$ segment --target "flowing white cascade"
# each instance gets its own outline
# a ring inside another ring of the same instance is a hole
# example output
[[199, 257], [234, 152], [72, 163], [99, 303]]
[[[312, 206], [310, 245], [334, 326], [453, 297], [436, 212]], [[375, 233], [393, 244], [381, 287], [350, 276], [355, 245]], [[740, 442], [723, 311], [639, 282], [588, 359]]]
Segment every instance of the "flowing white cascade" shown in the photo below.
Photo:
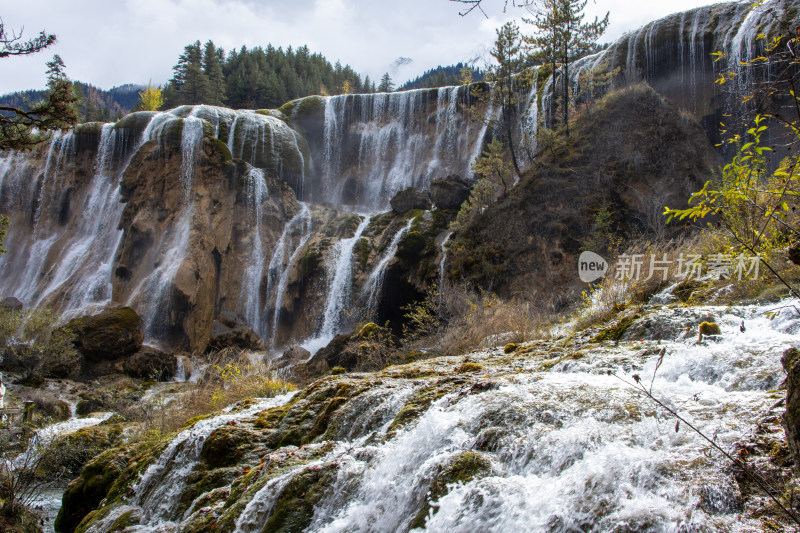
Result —
[[186, 381], [186, 373], [184, 361], [184, 357], [180, 356], [177, 359], [176, 368], [173, 380], [176, 382], [180, 382], [182, 383]]
[[[786, 317], [773, 324], [763, 314], [765, 308], [750, 307], [739, 309], [710, 308], [719, 315], [724, 340], [704, 346], [694, 344], [696, 339], [662, 343], [667, 355], [657, 372], [657, 354], [630, 369], [641, 348], [633, 346], [599, 350], [587, 358], [561, 363], [549, 371], [511, 377], [497, 389], [473, 395], [451, 394], [435, 402], [414, 425], [381, 444], [350, 450], [327, 499], [317, 506], [309, 532], [406, 531], [434, 474], [460, 451], [473, 450], [488, 438], [497, 439], [485, 455], [490, 458], [492, 472], [486, 477], [452, 486], [448, 494], [435, 502], [423, 528], [427, 531], [609, 531], [624, 523], [631, 530], [727, 530], [740, 524], [741, 516], [735, 511], [736, 485], [723, 459], [711, 452], [702, 438], [685, 428], [676, 433], [674, 420], [656, 415], [655, 406], [606, 370], [612, 370], [629, 379], [634, 370], [649, 379], [655, 373], [653, 393], [681, 412], [727, 449], [752, 427], [754, 413], [766, 412], [775, 400], [768, 391], [781, 381], [780, 352], [799, 341], [800, 320]], [[704, 493], [716, 502], [708, 507], [697, 506]], [[747, 332], [738, 332], [741, 319], [747, 321]]]
[[179, 496], [186, 484], [186, 477], [199, 462], [201, 450], [206, 438], [216, 429], [233, 421], [249, 417], [258, 412], [281, 405], [289, 401], [294, 393], [287, 394], [262, 400], [238, 412], [230, 412], [200, 421], [190, 428], [183, 431], [174, 438], [156, 461], [142, 475], [133, 489], [131, 504], [141, 509], [146, 524], [153, 525], [168, 521], [178, 520], [182, 517], [174, 516], [179, 503]]
[[[370, 211], [385, 209], [395, 193], [408, 187], [427, 188], [431, 180], [451, 174], [468, 175], [475, 148], [479, 151], [483, 139], [470, 128], [469, 112], [460, 107], [471, 104], [468, 86], [363, 95], [342, 95], [325, 98], [321, 187], [311, 199], [331, 201], [338, 205]], [[354, 177], [343, 179], [343, 174]]]
[[340, 239], [333, 247], [328, 256], [326, 268], [327, 287], [326, 304], [321, 325], [315, 337], [307, 340], [303, 343], [303, 347], [313, 353], [327, 344], [339, 332], [345, 321], [343, 316], [351, 302], [354, 263], [353, 249], [372, 218], [368, 215], [364, 217], [351, 238]]
[[368, 314], [373, 315], [377, 314], [377, 309], [385, 276], [386, 269], [390, 261], [394, 258], [401, 239], [407, 234], [410, 229], [414, 219], [412, 218], [395, 234], [389, 244], [386, 248], [383, 255], [371, 272], [362, 290], [362, 297], [366, 296], [367, 308]]
[[244, 317], [254, 330], [257, 330], [261, 323], [261, 315], [260, 288], [264, 270], [264, 255], [261, 235], [262, 215], [262, 207], [268, 199], [268, 190], [263, 169], [252, 168], [247, 175], [247, 214], [250, 225], [253, 229], [249, 260], [245, 269], [240, 297], [240, 301], [244, 311]]
[[[49, 142], [43, 163], [39, 166], [32, 165], [27, 157], [8, 155], [4, 167], [2, 189], [2, 202], [3, 212], [10, 217], [12, 222], [4, 243], [5, 248], [11, 250], [26, 250], [26, 254], [10, 253], [0, 255], [0, 271], [4, 272], [0, 279], [0, 294], [17, 297], [27, 306], [35, 301], [42, 285], [42, 280], [49, 268], [48, 257], [53, 246], [64, 233], [64, 229], [51, 223], [51, 216], [58, 216], [58, 190], [67, 165], [74, 154], [74, 134], [56, 131]], [[33, 212], [32, 228], [29, 221]]]
[[91, 307], [101, 307], [111, 300], [112, 263], [123, 232], [117, 226], [124, 206], [121, 202], [119, 182], [129, 160], [123, 161], [121, 165], [114, 166], [118, 133], [113, 124], [103, 124], [92, 180], [75, 227], [71, 229], [71, 245], [63, 249], [62, 256], [57, 262], [50, 280], [40, 294], [35, 305], [39, 305], [50, 293], [70, 284], [73, 288], [66, 293], [61, 307], [66, 313], [83, 311]]
[[441, 291], [444, 284], [445, 278], [445, 268], [447, 256], [447, 250], [446, 246], [453, 233], [452, 231], [448, 232], [442, 241], [440, 248], [441, 257], [439, 265], [439, 282], [438, 287], [440, 291], [440, 299], [441, 297]]
[[[283, 299], [288, 282], [291, 267], [295, 264], [299, 255], [311, 236], [312, 224], [311, 213], [306, 203], [300, 202], [301, 209], [285, 226], [270, 262], [268, 269], [267, 292], [266, 303], [269, 304], [274, 290], [274, 307], [272, 325], [271, 342], [274, 348], [276, 343], [277, 333], [281, 311], [283, 306]], [[266, 339], [269, 329], [265, 327], [260, 334]]]
[[[758, 34], [772, 35], [782, 22], [775, 14], [798, 8], [798, 0], [769, 0], [760, 5], [749, 2], [731, 2], [710, 7], [702, 7], [661, 18], [625, 35], [606, 49], [595, 54], [579, 59], [570, 65], [570, 84], [577, 95], [580, 76], [604, 65], [611, 67], [622, 67], [627, 78], [633, 80], [642, 78], [651, 83], [659, 76], [659, 70], [672, 63], [678, 64], [680, 71], [673, 74], [680, 77], [681, 83], [674, 83], [671, 76], [665, 80], [667, 90], [680, 97], [686, 107], [695, 106], [694, 113], [709, 112], [700, 107], [702, 103], [698, 97], [703, 90], [710, 99], [713, 89], [707, 86], [712, 80], [707, 75], [716, 76], [712, 69], [730, 69], [741, 73], [733, 82], [735, 88], [746, 88], [751, 71], [742, 68], [740, 62], [745, 62], [762, 53], [764, 41], [758, 41]], [[551, 76], [546, 83], [538, 112], [550, 123], [550, 93], [553, 81]], [[726, 56], [716, 66], [709, 55], [713, 52], [723, 52]], [[620, 58], [624, 58], [624, 65], [619, 63]]]

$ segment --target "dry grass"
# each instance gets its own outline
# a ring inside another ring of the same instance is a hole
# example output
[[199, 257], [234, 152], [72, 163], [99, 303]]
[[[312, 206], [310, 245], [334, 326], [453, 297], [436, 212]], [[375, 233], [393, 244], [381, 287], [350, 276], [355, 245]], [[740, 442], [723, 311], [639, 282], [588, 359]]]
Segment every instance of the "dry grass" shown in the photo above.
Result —
[[137, 417], [141, 424], [133, 433], [135, 439], [156, 438], [179, 429], [193, 418], [208, 415], [236, 402], [247, 399], [277, 396], [295, 389], [294, 385], [277, 377], [276, 372], [269, 364], [255, 358], [251, 359], [246, 352], [232, 349], [225, 349], [210, 356], [211, 360], [201, 381], [196, 384], [185, 384], [181, 392], [167, 391], [156, 393], [146, 407], [141, 406]]
[[505, 300], [493, 294], [474, 292], [464, 286], [445, 284], [442, 288], [429, 291], [425, 301], [410, 308], [408, 313], [414, 315], [414, 329], [406, 332], [406, 346], [422, 346], [435, 344], [435, 350], [444, 355], [457, 355], [473, 349], [510, 342], [524, 342], [547, 336], [552, 319], [552, 314], [543, 312], [541, 307], [528, 302], [513, 300]]

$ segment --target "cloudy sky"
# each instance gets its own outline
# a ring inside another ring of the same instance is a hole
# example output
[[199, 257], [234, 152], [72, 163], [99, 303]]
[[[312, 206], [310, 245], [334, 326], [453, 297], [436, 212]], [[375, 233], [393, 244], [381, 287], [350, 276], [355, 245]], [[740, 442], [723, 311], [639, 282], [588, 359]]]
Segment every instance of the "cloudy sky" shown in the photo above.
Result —
[[[465, 7], [447, 0], [36, 0], [6, 1], [0, 12], [6, 31], [24, 29], [23, 37], [31, 38], [42, 30], [56, 34], [58, 42], [48, 50], [29, 57], [0, 59], [0, 94], [12, 91], [44, 87], [46, 63], [56, 52], [65, 61], [68, 76], [106, 89], [126, 83], [162, 84], [168, 80], [184, 46], [197, 40], [204, 42], [210, 39], [225, 49], [272, 45], [286, 47], [307, 44], [312, 52], [320, 52], [332, 62], [338, 60], [375, 80], [388, 70], [398, 85], [432, 67], [473, 60], [483, 68], [497, 28], [506, 20], [525, 16], [524, 9], [510, 7], [503, 13], [503, 0], [483, 0], [487, 18], [476, 10], [464, 18], [458, 15]], [[668, 3], [637, 0], [590, 0], [586, 11], [592, 16], [610, 11], [610, 26], [601, 41], [609, 41], [652, 20], [671, 13], [710, 3], [706, 0], [672, 0]], [[398, 58], [411, 58], [399, 67]]]

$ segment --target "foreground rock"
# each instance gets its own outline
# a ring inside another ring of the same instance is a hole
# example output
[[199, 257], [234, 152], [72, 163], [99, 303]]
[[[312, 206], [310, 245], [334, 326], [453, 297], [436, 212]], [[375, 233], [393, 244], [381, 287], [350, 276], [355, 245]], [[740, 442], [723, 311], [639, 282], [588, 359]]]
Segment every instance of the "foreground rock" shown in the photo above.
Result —
[[430, 196], [433, 203], [438, 209], [453, 210], [458, 210], [465, 201], [469, 198], [471, 186], [467, 181], [456, 175], [451, 175], [442, 179], [432, 180], [430, 188]]
[[106, 311], [96, 315], [83, 317], [72, 320], [67, 325], [67, 329], [76, 335], [75, 345], [81, 354], [90, 362], [97, 362], [117, 359], [133, 354], [141, 348], [144, 337], [142, 320], [134, 310], [128, 307]]
[[[217, 416], [199, 420], [173, 438], [114, 448], [93, 459], [66, 492], [57, 531], [127, 528], [158, 529], [168, 522], [181, 522], [181, 531], [318, 531], [335, 520], [341, 531], [358, 531], [380, 522], [382, 530], [407, 531], [417, 526], [439, 531], [475, 530], [542, 531], [573, 520], [579, 507], [581, 529], [609, 531], [667, 530], [681, 524], [720, 530], [760, 530], [767, 523], [785, 524], [767, 498], [740, 482], [739, 473], [721, 456], [709, 453], [702, 437], [669, 419], [631, 384], [634, 374], [647, 377], [660, 359], [652, 388], [688, 413], [704, 430], [714, 431], [718, 445], [732, 448], [760, 420], [770, 421], [757, 431], [775, 434], [773, 410], [781, 377], [778, 358], [797, 339], [797, 317], [781, 323], [764, 318], [762, 308], [703, 308], [697, 315], [714, 314], [724, 334], [718, 343], [697, 344], [695, 336], [681, 338], [680, 325], [687, 319], [679, 308], [641, 308], [641, 314], [675, 326], [669, 340], [592, 340], [611, 324], [574, 335], [519, 344], [507, 354], [502, 346], [453, 357], [438, 357], [368, 373], [346, 373], [320, 378], [298, 393], [264, 401], [246, 401]], [[352, 343], [368, 344], [376, 326], [365, 327], [330, 346], [329, 357], [340, 362]], [[769, 468], [779, 468], [786, 456], [772, 438], [777, 450]], [[740, 447], [739, 456], [757, 454]], [[748, 331], [737, 328], [744, 317]], [[637, 488], [620, 492], [620, 484]]]

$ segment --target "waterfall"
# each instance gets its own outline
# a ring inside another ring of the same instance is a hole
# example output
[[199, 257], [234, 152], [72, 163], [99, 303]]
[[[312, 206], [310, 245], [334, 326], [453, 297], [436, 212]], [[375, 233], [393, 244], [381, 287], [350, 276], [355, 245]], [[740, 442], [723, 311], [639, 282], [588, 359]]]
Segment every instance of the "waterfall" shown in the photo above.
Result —
[[[291, 267], [296, 264], [299, 255], [311, 236], [312, 222], [311, 214], [307, 204], [300, 203], [301, 209], [285, 226], [268, 267], [267, 304], [274, 290], [274, 305], [271, 344], [275, 347], [280, 316]], [[264, 329], [264, 338], [269, 330]]]
[[198, 464], [203, 443], [213, 431], [224, 425], [251, 416], [256, 413], [288, 402], [295, 393], [289, 393], [284, 395], [259, 401], [241, 411], [225, 413], [199, 422], [178, 434], [170, 443], [155, 462], [146, 470], [133, 488], [132, 502], [142, 509], [147, 524], [154, 525], [165, 520], [173, 520], [179, 518], [175, 514], [181, 492], [186, 485], [186, 477]]
[[[246, 488], [235, 495], [192, 492], [193, 501], [184, 513], [187, 487], [210, 473], [199, 457], [208, 436], [223, 425], [242, 426], [240, 436], [268, 441], [278, 432], [297, 436], [297, 425], [274, 426], [260, 433], [252, 430], [253, 416], [269, 407], [287, 404], [289, 395], [199, 422], [178, 434], [123, 495], [98, 513], [90, 531], [108, 531], [115, 520], [103, 518], [136, 509], [143, 517], [136, 529], [195, 530], [210, 514], [230, 531], [260, 531], [273, 520], [285, 520], [289, 501], [304, 532], [327, 533], [358, 531], [407, 531], [413, 527], [426, 531], [699, 531], [758, 530], [759, 518], [742, 512], [741, 493], [728, 460], [710, 449], [704, 438], [668, 417], [626, 381], [641, 374], [656, 395], [730, 452], [754, 429], [754, 414], [767, 415], [784, 392], [774, 390], [782, 379], [780, 353], [799, 342], [800, 318], [786, 311], [772, 321], [765, 313], [788, 302], [768, 306], [692, 307], [648, 306], [646, 317], [672, 331], [672, 339], [647, 339], [588, 345], [578, 340], [547, 343], [536, 353], [505, 360], [502, 347], [473, 352], [468, 358], [482, 366], [480, 373], [453, 378], [450, 369], [464, 357], [437, 358], [371, 376], [330, 376], [287, 407], [286, 416], [311, 422], [304, 413], [335, 417], [326, 434], [301, 447], [253, 444], [258, 455], [247, 460], [254, 472], [240, 473], [232, 486]], [[685, 325], [712, 314], [722, 330], [721, 338], [704, 344], [683, 335]], [[473, 465], [473, 470], [457, 470], [455, 479], [441, 476], [457, 463]], [[343, 391], [336, 411], [328, 413], [334, 391]], [[419, 414], [397, 426], [410, 410]], [[226, 465], [217, 471], [226, 474], [235, 468]], [[433, 391], [430, 402], [419, 402]]]
[[451, 174], [468, 175], [473, 154], [481, 149], [483, 137], [470, 126], [470, 112], [461, 108], [471, 103], [468, 86], [361, 95], [342, 95], [325, 98], [320, 186], [309, 197], [315, 201], [328, 200], [337, 205], [370, 212], [387, 208], [390, 198], [399, 191], [408, 187], [427, 188], [431, 180]]
[[371, 272], [362, 290], [362, 296], [366, 296], [367, 308], [368, 315], [376, 315], [377, 309], [385, 275], [386, 268], [389, 262], [394, 258], [401, 239], [407, 234], [411, 227], [414, 219], [412, 218], [396, 233], [385, 250], [383, 255]]
[[247, 214], [248, 226], [253, 228], [249, 256], [245, 269], [241, 292], [239, 299], [244, 310], [244, 317], [254, 330], [258, 329], [261, 323], [261, 313], [260, 290], [264, 269], [264, 256], [261, 232], [262, 218], [262, 206], [267, 202], [268, 192], [263, 169], [251, 168], [247, 175]]
[[441, 243], [440, 248], [441, 257], [439, 265], [439, 282], [438, 286], [440, 293], [440, 304], [441, 302], [441, 293], [442, 289], [445, 279], [445, 267], [447, 256], [447, 250], [446, 246], [453, 233], [452, 231], [445, 236]]
[[113, 259], [122, 237], [123, 232], [117, 227], [123, 208], [118, 184], [130, 159], [117, 166], [113, 164], [119, 133], [112, 124], [103, 124], [93, 175], [77, 226], [72, 231], [71, 244], [57, 264], [54, 275], [39, 297], [37, 304], [42, 302], [50, 293], [71, 283], [73, 287], [64, 297], [65, 301], [61, 308], [66, 312], [76, 312], [101, 307], [111, 300], [111, 280]]
[[327, 284], [326, 305], [324, 310], [322, 323], [315, 337], [305, 341], [303, 347], [312, 353], [324, 346], [339, 332], [344, 322], [344, 314], [351, 302], [353, 275], [353, 249], [368, 225], [371, 217], [369, 215], [364, 217], [351, 238], [340, 239], [332, 248], [327, 259], [326, 272]]

